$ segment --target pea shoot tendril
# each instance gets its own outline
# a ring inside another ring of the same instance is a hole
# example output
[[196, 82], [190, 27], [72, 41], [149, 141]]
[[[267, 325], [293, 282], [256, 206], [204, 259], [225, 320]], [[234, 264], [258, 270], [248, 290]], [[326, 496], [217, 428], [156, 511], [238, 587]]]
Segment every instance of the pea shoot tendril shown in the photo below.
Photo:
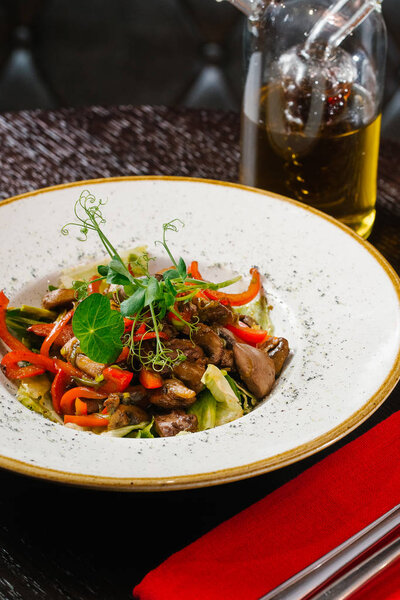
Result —
[[[123, 342], [129, 349], [129, 357], [133, 367], [137, 360], [141, 365], [159, 371], [185, 360], [183, 353], [166, 347], [162, 339], [163, 321], [168, 314], [191, 335], [196, 328], [196, 322], [186, 321], [179, 310], [179, 306], [187, 303], [198, 294], [199, 290], [209, 289], [214, 290], [230, 285], [241, 278], [235, 278], [218, 284], [196, 279], [191, 276], [182, 257], [176, 260], [167, 243], [167, 232], [177, 232], [185, 224], [178, 218], [164, 224], [162, 240], [154, 243], [162, 246], [172, 263], [171, 267], [156, 277], [149, 272], [149, 264], [152, 259], [146, 254], [140, 259], [140, 270], [145, 274], [139, 277], [134, 275], [132, 269], [125, 265], [117, 250], [103, 232], [102, 227], [106, 222], [101, 209], [107, 202], [95, 197], [90, 191], [84, 190], [75, 204], [74, 209], [75, 221], [67, 223], [61, 230], [62, 235], [68, 235], [71, 227], [78, 227], [82, 235], [77, 239], [83, 242], [87, 240], [89, 231], [95, 231], [111, 259], [108, 265], [99, 265], [98, 270], [99, 276], [96, 280], [123, 287], [126, 298], [121, 303], [115, 294], [109, 294], [119, 305], [120, 312], [116, 311], [122, 323], [124, 317], [133, 321], [131, 331], [123, 336]], [[73, 320], [73, 329], [85, 336], [87, 355], [91, 358], [92, 350], [90, 336], [85, 330], [85, 322], [90, 322], [90, 307], [93, 302], [88, 294], [89, 281], [77, 281], [72, 284], [78, 293], [79, 307], [79, 321]], [[144, 343], [144, 339], [137, 339], [136, 331], [143, 323], [146, 328], [146, 333], [154, 333], [154, 344], [150, 346]], [[96, 360], [102, 363], [101, 342], [99, 331], [96, 340]], [[110, 356], [110, 349], [105, 346], [110, 344], [110, 339], [105, 333], [103, 357]], [[116, 315], [110, 315], [115, 320]]]

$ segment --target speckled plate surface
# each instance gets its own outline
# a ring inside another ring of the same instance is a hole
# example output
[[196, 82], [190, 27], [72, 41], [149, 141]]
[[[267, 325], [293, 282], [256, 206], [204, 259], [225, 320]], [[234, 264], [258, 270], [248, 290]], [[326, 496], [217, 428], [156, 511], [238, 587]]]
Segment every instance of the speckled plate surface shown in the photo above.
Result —
[[290, 200], [248, 188], [216, 182], [167, 178], [123, 178], [70, 184], [23, 195], [0, 204], [2, 235], [0, 239], [0, 285], [14, 304], [39, 304], [48, 283], [56, 283], [60, 270], [103, 255], [95, 234], [84, 244], [77, 240], [73, 231], [68, 238], [60, 235], [60, 228], [71, 219], [75, 200], [84, 188], [109, 201], [105, 209], [107, 234], [120, 249], [146, 242], [157, 257], [161, 251], [152, 242], [160, 238], [162, 223], [178, 217], [186, 224], [181, 233], [169, 235], [175, 253], [189, 260], [198, 259], [204, 275], [248, 273], [249, 267], [257, 264], [263, 274], [276, 334], [288, 338], [292, 350], [290, 360], [270, 396], [250, 414], [234, 422], [209, 431], [169, 439], [120, 439], [73, 431], [29, 411], [15, 399], [15, 388], [0, 374], [0, 466], [31, 475], [79, 485], [136, 490], [175, 489], [210, 485], [253, 476], [288, 464], [321, 450], [362, 423], [384, 400], [400, 376], [400, 284], [397, 275], [374, 248], [331, 219]]

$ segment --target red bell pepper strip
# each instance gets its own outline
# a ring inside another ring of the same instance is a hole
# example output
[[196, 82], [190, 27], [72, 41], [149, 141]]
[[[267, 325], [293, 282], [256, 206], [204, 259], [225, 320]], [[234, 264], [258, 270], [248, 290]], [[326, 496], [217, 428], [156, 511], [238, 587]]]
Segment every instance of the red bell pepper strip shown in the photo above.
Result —
[[134, 319], [124, 318], [124, 328], [125, 326], [124, 332], [126, 333], [132, 330], [133, 325], [134, 323]]
[[13, 351], [23, 351], [27, 350], [26, 346], [16, 338], [8, 331], [6, 323], [6, 315], [7, 307], [9, 303], [9, 300], [4, 293], [2, 289], [0, 292], [0, 339]]
[[[227, 301], [233, 306], [241, 306], [248, 303], [256, 297], [261, 288], [261, 278], [257, 268], [251, 268], [250, 273], [252, 277], [248, 289], [240, 293], [227, 293], [216, 290], [204, 289], [203, 292], [209, 299], [216, 300], [220, 302]], [[195, 279], [204, 280], [198, 269], [198, 261], [192, 261], [189, 271]]]
[[203, 290], [199, 290], [196, 294], [196, 296], [194, 297], [200, 298], [207, 299], [207, 297], [204, 291]]
[[94, 399], [102, 400], [107, 397], [107, 394], [96, 392], [95, 390], [81, 386], [70, 389], [64, 393], [61, 399], [60, 404], [60, 409], [63, 414], [75, 414], [75, 402], [78, 397]]
[[99, 415], [64, 415], [64, 424], [71, 423], [84, 427], [94, 428], [95, 427], [104, 427], [108, 426], [109, 420], [107, 417], [103, 417]]
[[[57, 373], [60, 369], [68, 373], [72, 376], [82, 377], [82, 373], [70, 364], [58, 359], [51, 359], [45, 356], [34, 353], [27, 349], [25, 345], [9, 333], [6, 324], [6, 312], [9, 301], [2, 290], [0, 292], [0, 338], [12, 351], [3, 357], [1, 363], [6, 369], [6, 375], [11, 379], [21, 379], [42, 374], [47, 370], [53, 373]], [[22, 361], [32, 363], [24, 367], [19, 367], [18, 363]]]
[[[32, 375], [34, 368], [38, 371], [36, 374], [43, 373], [47, 370], [55, 373], [58, 371], [54, 366], [54, 361], [51, 359], [32, 352], [26, 348], [23, 350], [10, 352], [3, 357], [1, 364], [5, 368], [7, 377], [11, 379], [20, 379], [34, 375]], [[32, 365], [21, 367], [17, 364], [22, 361], [31, 363]]]
[[[53, 342], [54, 345], [60, 347], [67, 343], [74, 336], [73, 331], [71, 325], [65, 325], [57, 337]], [[39, 323], [31, 326], [26, 331], [31, 332], [37, 335], [43, 337], [47, 337], [51, 331], [53, 327], [53, 325], [49, 323]]]
[[99, 393], [103, 393], [106, 395], [113, 393], [120, 393], [124, 391], [129, 385], [133, 377], [133, 373], [116, 367], [106, 367], [102, 372], [105, 382], [99, 389]]
[[229, 324], [223, 325], [228, 329], [236, 336], [248, 344], [255, 346], [262, 343], [271, 337], [267, 331], [254, 329], [244, 325], [241, 325], [239, 321], [239, 326], [234, 326]]
[[87, 415], [88, 413], [88, 411], [87, 404], [78, 397], [77, 397], [75, 401], [75, 407], [76, 415], [82, 416], [83, 415]]
[[129, 355], [129, 348], [126, 346], [124, 346], [124, 347], [116, 361], [116, 363], [118, 363], [123, 361], [127, 359]]
[[162, 387], [163, 383], [163, 380], [160, 374], [153, 371], [142, 366], [139, 376], [139, 380], [143, 387], [147, 389], [156, 389]]
[[183, 329], [185, 326], [185, 324], [190, 324], [192, 316], [192, 313], [188, 306], [183, 302], [176, 301], [174, 305], [174, 309], [177, 314], [182, 318], [180, 320], [177, 315], [172, 312], [171, 311], [167, 313], [167, 317], [170, 322], [179, 330]]
[[55, 411], [59, 414], [61, 414], [60, 406], [60, 402], [62, 397], [66, 391], [66, 387], [72, 383], [72, 378], [68, 374], [61, 370], [59, 370], [56, 375], [52, 383], [51, 390], [51, 394], [53, 407]]
[[[158, 336], [156, 334], [153, 330], [153, 332], [147, 332], [143, 334], [135, 334], [133, 337], [133, 342], [139, 342], [147, 340], [154, 339]], [[160, 331], [158, 332], [159, 338], [163, 339], [168, 340], [169, 338], [164, 332]]]
[[90, 295], [94, 293], [100, 293], [100, 280], [98, 280], [98, 276], [97, 275], [93, 275], [90, 279], [91, 283], [89, 283], [88, 288], [88, 295]]
[[55, 358], [51, 358], [38, 354], [33, 353], [24, 346], [24, 350], [10, 352], [4, 356], [1, 362], [1, 365], [6, 368], [6, 376], [12, 379], [20, 379], [24, 377], [33, 376], [32, 374], [25, 374], [31, 370], [31, 366], [19, 367], [18, 362], [28, 362], [32, 365], [41, 369], [41, 373], [48, 371], [55, 374], [60, 370], [64, 371], [71, 376], [82, 378], [84, 374], [69, 363]]
[[72, 317], [74, 313], [74, 309], [69, 310], [63, 317], [54, 323], [52, 328], [50, 332], [45, 339], [41, 347], [40, 353], [45, 356], [49, 356], [49, 352], [52, 345], [64, 328], [68, 323]]
[[52, 360], [54, 367], [56, 371], [60, 370], [60, 369], [74, 377], [83, 378], [85, 377], [85, 374], [81, 371], [73, 366], [73, 365], [65, 361], [55, 358], [54, 358], [50, 360]]
[[[125, 328], [124, 332], [126, 333], [132, 330], [133, 325], [135, 321], [129, 318], [124, 318], [124, 322]], [[142, 336], [146, 331], [146, 326], [144, 322], [142, 322], [140, 326], [138, 328], [135, 334], [135, 336]]]
[[[33, 365], [30, 365], [22, 367], [15, 366], [11, 368], [6, 368], [6, 376], [10, 379], [18, 379], [18, 380], [36, 376], [44, 374], [47, 370], [45, 368]], [[2, 367], [4, 365], [2, 361]]]
[[144, 334], [146, 330], [146, 326], [145, 323], [142, 322], [138, 329], [137, 328], [136, 335], [140, 335]]

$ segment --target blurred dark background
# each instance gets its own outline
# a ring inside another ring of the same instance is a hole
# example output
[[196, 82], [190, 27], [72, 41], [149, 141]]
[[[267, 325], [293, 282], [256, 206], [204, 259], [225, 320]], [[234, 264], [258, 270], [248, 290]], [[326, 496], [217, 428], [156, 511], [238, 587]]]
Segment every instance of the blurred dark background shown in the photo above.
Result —
[[[0, 0], [0, 111], [71, 106], [123, 104], [150, 104], [239, 110], [243, 83], [242, 60], [243, 16], [225, 1], [205, 0]], [[400, 140], [400, 0], [384, 0], [383, 7], [389, 38], [389, 45], [384, 104], [383, 137]]]

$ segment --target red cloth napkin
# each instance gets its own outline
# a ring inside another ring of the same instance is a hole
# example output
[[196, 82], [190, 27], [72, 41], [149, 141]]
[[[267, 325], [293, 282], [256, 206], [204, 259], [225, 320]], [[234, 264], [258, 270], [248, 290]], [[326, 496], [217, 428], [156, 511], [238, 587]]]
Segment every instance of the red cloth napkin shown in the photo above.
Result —
[[[255, 600], [281, 583], [338, 545], [400, 502], [400, 411], [363, 435], [327, 457], [263, 499], [219, 526], [168, 559], [144, 578], [134, 591], [134, 597], [143, 600]], [[377, 596], [366, 593], [362, 600], [377, 600]], [[382, 598], [398, 598], [399, 596], [382, 596]]]
[[400, 596], [400, 560], [397, 560], [396, 562], [371, 580], [371, 581], [350, 596], [348, 600], [399, 600]]

